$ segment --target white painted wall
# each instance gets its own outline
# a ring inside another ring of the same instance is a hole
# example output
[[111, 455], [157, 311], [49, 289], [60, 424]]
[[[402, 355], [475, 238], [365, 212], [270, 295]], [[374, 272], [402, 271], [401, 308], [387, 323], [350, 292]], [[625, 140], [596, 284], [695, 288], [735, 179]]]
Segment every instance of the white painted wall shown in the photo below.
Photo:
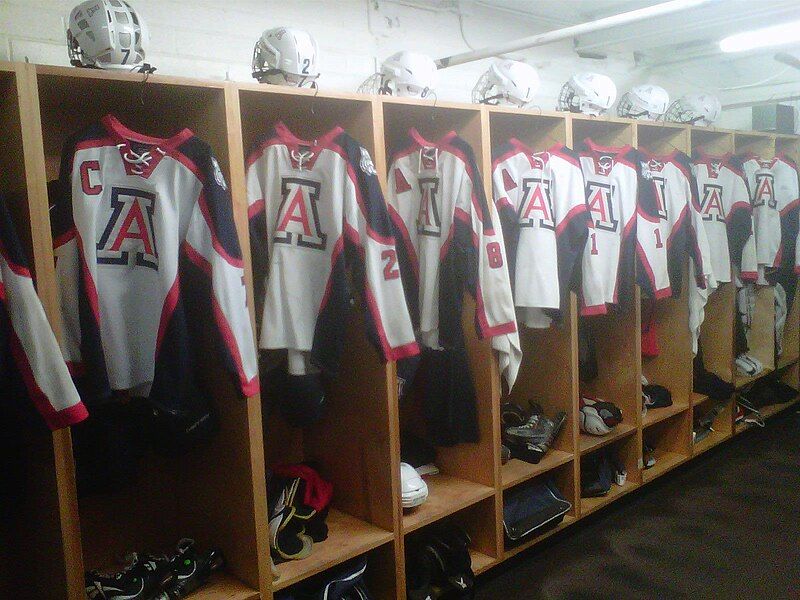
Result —
[[[352, 91], [377, 68], [380, 60], [401, 49], [411, 49], [439, 57], [528, 35], [553, 27], [465, 0], [456, 3], [439, 0], [172, 0], [129, 0], [149, 24], [152, 39], [147, 58], [162, 74], [218, 79], [250, 80], [250, 61], [255, 41], [264, 29], [281, 25], [305, 28], [318, 40], [322, 75], [319, 82], [321, 89]], [[68, 13], [78, 0], [0, 0], [0, 59], [68, 65], [64, 30]], [[696, 91], [696, 83], [682, 76], [680, 70], [653, 78], [635, 66], [632, 55], [612, 55], [604, 60], [580, 59], [572, 50], [571, 43], [565, 42], [518, 53], [512, 57], [523, 58], [538, 68], [542, 81], [537, 103], [544, 109], [553, 109], [561, 85], [575, 71], [590, 70], [606, 73], [617, 83], [619, 95], [635, 83], [651, 81], [665, 87], [673, 98], [688, 91]], [[470, 101], [471, 88], [490, 63], [490, 59], [442, 70], [437, 95], [442, 100]], [[720, 125], [749, 128], [749, 109], [724, 117]], [[430, 6], [446, 7], [435, 11]]]
[[[264, 29], [280, 25], [294, 26], [308, 29], [319, 43], [321, 68], [320, 88], [334, 90], [354, 90], [375, 69], [381, 59], [401, 49], [413, 49], [437, 57], [467, 50], [467, 44], [478, 47], [524, 36], [547, 28], [513, 14], [461, 2], [463, 38], [455, 10], [435, 11], [386, 0], [184, 0], [129, 0], [144, 17], [150, 27], [152, 40], [148, 60], [163, 74], [250, 80], [250, 61], [255, 40]], [[76, 0], [0, 0], [0, 58], [51, 64], [68, 64], [64, 34], [66, 17]], [[561, 85], [575, 70], [596, 70], [607, 73], [624, 89], [635, 77], [631, 57], [614, 57], [601, 61], [580, 59], [572, 52], [570, 44], [560, 44], [518, 54], [539, 67], [543, 83], [540, 95], [542, 108], [552, 108]], [[469, 101], [472, 85], [490, 62], [486, 60], [442, 71], [438, 97], [442, 99]]]

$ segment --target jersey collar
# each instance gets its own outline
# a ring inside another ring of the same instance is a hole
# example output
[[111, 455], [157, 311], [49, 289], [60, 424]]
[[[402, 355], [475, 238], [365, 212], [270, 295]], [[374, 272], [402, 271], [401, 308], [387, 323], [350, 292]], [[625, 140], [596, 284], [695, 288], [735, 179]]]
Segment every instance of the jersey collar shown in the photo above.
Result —
[[[290, 159], [294, 168], [299, 168], [312, 169], [319, 155], [321, 150], [330, 148], [333, 142], [344, 130], [339, 125], [335, 126], [322, 136], [313, 140], [304, 140], [295, 135], [291, 131], [282, 121], [278, 121], [274, 127], [276, 136], [289, 151]], [[302, 166], [295, 157], [301, 154], [303, 154]]]
[[[139, 176], [146, 178], [152, 173], [164, 156], [177, 149], [180, 145], [193, 136], [193, 132], [186, 128], [169, 138], [160, 138], [149, 136], [136, 132], [122, 124], [115, 116], [109, 114], [101, 119], [101, 123], [115, 142], [127, 174]], [[131, 146], [131, 142], [153, 146], [153, 151], [135, 152]]]
[[427, 140], [420, 134], [416, 128], [411, 128], [409, 131], [409, 135], [413, 141], [421, 147], [426, 148], [441, 148], [449, 144], [458, 135], [454, 130], [447, 133], [434, 143]]

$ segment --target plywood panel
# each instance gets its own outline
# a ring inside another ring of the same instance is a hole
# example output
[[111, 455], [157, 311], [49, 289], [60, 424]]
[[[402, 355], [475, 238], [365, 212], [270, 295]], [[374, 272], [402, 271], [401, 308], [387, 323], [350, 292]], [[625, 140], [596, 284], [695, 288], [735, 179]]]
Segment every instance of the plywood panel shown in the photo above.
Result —
[[701, 328], [700, 343], [703, 353], [704, 367], [725, 381], [733, 383], [733, 364], [735, 301], [735, 286], [731, 283], [724, 283], [710, 295], [708, 302], [705, 307], [705, 319]]

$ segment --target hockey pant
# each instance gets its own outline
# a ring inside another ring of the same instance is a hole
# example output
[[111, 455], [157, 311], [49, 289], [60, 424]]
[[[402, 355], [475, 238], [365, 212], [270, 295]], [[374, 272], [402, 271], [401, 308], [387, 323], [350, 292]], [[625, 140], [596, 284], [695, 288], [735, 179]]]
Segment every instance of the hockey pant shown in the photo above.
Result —
[[423, 348], [420, 368], [414, 383], [418, 396], [423, 399], [423, 410], [429, 442], [437, 446], [452, 446], [460, 443], [477, 442], [479, 438], [476, 403], [476, 394], [471, 375], [467, 351], [463, 345], [455, 348], [441, 349]]

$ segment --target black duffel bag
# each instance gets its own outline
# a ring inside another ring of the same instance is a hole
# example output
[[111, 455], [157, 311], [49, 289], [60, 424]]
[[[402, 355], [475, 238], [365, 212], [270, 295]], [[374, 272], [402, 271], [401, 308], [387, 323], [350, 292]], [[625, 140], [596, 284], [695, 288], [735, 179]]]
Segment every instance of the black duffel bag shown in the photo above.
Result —
[[528, 536], [542, 533], [559, 524], [572, 507], [571, 503], [566, 500], [553, 481], [536, 481], [518, 486], [505, 493], [504, 497], [503, 520], [504, 529], [507, 540], [511, 545], [522, 542]]

